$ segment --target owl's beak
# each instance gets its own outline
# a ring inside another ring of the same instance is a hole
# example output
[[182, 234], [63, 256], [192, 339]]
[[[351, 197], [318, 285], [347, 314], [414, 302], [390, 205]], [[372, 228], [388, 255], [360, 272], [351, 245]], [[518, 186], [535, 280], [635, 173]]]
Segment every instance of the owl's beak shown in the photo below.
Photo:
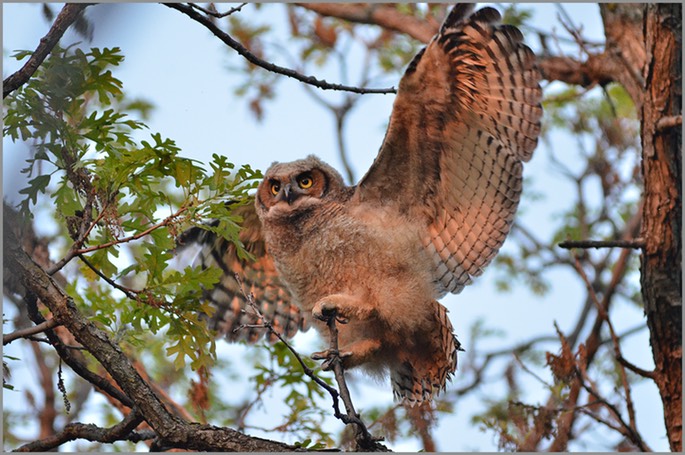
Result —
[[282, 189], [281, 192], [279, 199], [285, 201], [289, 204], [291, 204], [296, 197], [296, 194], [292, 191], [292, 187], [291, 184], [285, 184]]

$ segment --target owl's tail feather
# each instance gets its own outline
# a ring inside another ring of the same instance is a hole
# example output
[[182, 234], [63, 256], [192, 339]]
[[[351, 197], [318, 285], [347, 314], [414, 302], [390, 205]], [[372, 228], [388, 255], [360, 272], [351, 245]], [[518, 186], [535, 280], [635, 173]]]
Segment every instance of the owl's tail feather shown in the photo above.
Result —
[[457, 351], [462, 350], [459, 342], [453, 332], [453, 328], [447, 314], [448, 310], [437, 301], [433, 301], [434, 316], [438, 330], [434, 338], [427, 340], [421, 340], [417, 345], [417, 349], [406, 352], [406, 357], [395, 368], [391, 369], [390, 376], [394, 395], [397, 400], [413, 406], [430, 400], [441, 391], [445, 389], [447, 381], [456, 372], [457, 362]]

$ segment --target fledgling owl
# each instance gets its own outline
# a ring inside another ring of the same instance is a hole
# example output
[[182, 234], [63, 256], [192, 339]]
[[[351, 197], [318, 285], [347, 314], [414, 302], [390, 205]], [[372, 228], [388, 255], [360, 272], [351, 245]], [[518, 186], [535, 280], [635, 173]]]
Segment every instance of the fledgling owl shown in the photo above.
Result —
[[[323, 319], [334, 313], [348, 322], [338, 326], [341, 357], [346, 368], [360, 366], [372, 373], [389, 373], [395, 397], [412, 405], [429, 399], [443, 388], [456, 369], [458, 345], [446, 308], [436, 301], [447, 293], [458, 293], [494, 258], [509, 231], [521, 194], [522, 162], [530, 159], [540, 131], [541, 105], [540, 75], [532, 52], [522, 41], [522, 34], [513, 26], [499, 25], [500, 13], [489, 7], [473, 13], [473, 4], [461, 4], [453, 8], [433, 40], [412, 61], [401, 79], [385, 139], [371, 168], [356, 186], [346, 186], [338, 172], [314, 156], [289, 163], [275, 163], [268, 169], [256, 193], [254, 205], [237, 209], [245, 220], [240, 239], [257, 262], [239, 260], [232, 245], [197, 227], [187, 232], [182, 240], [203, 243], [201, 258], [203, 267], [219, 266], [225, 271], [220, 283], [206, 295], [219, 309], [212, 319], [212, 326], [230, 339], [245, 338], [253, 341], [262, 336], [254, 329], [233, 332], [236, 327], [256, 322], [250, 312], [242, 312], [245, 303], [233, 275], [240, 275], [265, 314], [280, 332], [288, 336], [313, 324], [326, 338], [328, 334]], [[314, 354], [314, 358], [327, 358], [327, 351]]]

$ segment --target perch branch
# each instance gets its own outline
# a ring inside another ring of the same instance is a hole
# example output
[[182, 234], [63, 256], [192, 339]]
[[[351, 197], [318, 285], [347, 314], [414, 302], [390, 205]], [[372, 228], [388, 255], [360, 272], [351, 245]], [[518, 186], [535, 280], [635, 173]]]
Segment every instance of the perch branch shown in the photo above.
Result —
[[[333, 402], [334, 416], [346, 424], [355, 424], [357, 429], [358, 443], [361, 449], [368, 451], [379, 451], [388, 450], [372, 437], [354, 409], [346, 383], [342, 364], [337, 356], [332, 362], [333, 369], [340, 392], [327, 384], [320, 378], [307, 366], [299, 354], [281, 334], [273, 328], [272, 323], [261, 313], [252, 293], [247, 293], [239, 275], [235, 274], [234, 276], [239, 285], [241, 291], [249, 306], [260, 320], [262, 324], [244, 324], [235, 329], [240, 330], [244, 328], [264, 328], [277, 337], [295, 357], [306, 375], [327, 391], [331, 395]], [[330, 350], [338, 353], [338, 344], [337, 328], [335, 324], [335, 315], [327, 322], [331, 335]], [[343, 401], [347, 414], [341, 413], [338, 401], [339, 397]]]

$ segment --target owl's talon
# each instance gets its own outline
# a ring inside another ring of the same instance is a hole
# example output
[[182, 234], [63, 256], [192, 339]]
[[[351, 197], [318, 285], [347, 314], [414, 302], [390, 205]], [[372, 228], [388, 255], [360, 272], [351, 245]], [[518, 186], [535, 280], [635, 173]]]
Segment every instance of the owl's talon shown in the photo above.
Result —
[[310, 358], [314, 360], [324, 360], [321, 365], [322, 371], [328, 371], [332, 369], [332, 365], [335, 360], [338, 359], [342, 361], [352, 355], [351, 351], [340, 352], [335, 350], [327, 349], [327, 350], [315, 352], [310, 355]]

